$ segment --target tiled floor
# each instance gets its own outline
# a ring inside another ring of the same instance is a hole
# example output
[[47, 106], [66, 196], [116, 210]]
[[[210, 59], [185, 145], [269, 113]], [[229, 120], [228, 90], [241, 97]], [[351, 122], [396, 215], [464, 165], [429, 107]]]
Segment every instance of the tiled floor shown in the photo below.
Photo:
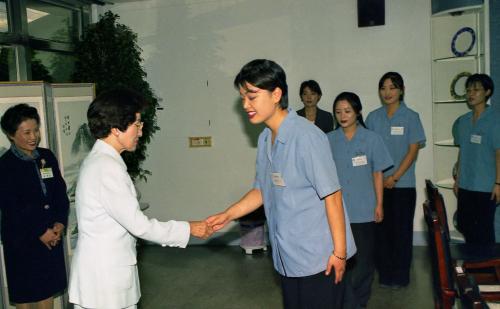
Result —
[[[144, 309], [183, 308], [188, 309], [213, 309], [263, 308], [267, 309], [282, 308], [281, 294], [279, 284], [279, 280], [272, 267], [271, 257], [269, 253], [262, 253], [250, 256], [244, 254], [239, 247], [231, 246], [191, 246], [186, 249], [170, 248], [164, 248], [157, 246], [144, 246], [140, 248], [139, 262], [142, 296], [139, 308]], [[373, 285], [373, 292], [368, 308], [373, 309], [380, 308], [384, 309], [401, 308], [433, 308], [431, 269], [426, 247], [414, 247], [414, 257], [411, 276], [411, 283], [407, 288], [396, 290], [380, 288], [376, 282]]]

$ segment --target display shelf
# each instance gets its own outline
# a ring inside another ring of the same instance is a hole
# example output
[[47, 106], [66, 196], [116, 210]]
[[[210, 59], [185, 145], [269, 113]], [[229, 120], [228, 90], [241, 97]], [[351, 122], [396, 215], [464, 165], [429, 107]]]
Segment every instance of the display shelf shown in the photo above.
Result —
[[[432, 76], [433, 138], [434, 178], [438, 187], [443, 188], [442, 192], [448, 211], [449, 224], [452, 224], [453, 215], [456, 209], [456, 198], [453, 193], [454, 180], [452, 176], [458, 157], [459, 148], [455, 146], [451, 136], [453, 124], [456, 119], [470, 110], [466, 100], [465, 82], [471, 74], [485, 72], [485, 59], [489, 56], [485, 54], [483, 33], [485, 29], [483, 9], [479, 6], [473, 6], [463, 5], [463, 8], [453, 7], [453, 11], [461, 14], [447, 14], [441, 10], [431, 18]], [[439, 1], [433, 0], [433, 4], [437, 5]]]
[[481, 71], [480, 64], [480, 57], [476, 59], [475, 57], [468, 57], [459, 61], [449, 61], [433, 62], [432, 66], [433, 70], [433, 101], [457, 101], [464, 100], [466, 92], [465, 89], [465, 82], [468, 76]]
[[470, 110], [466, 103], [455, 103], [451, 104], [434, 104], [433, 113], [433, 141], [434, 145], [437, 141], [447, 140], [452, 138], [452, 128], [454, 123], [457, 118], [466, 113]]
[[453, 189], [454, 184], [455, 182], [453, 178], [446, 178], [448, 179], [444, 179], [438, 180], [435, 185], [441, 188], [449, 189]]
[[456, 57], [462, 57], [480, 54], [484, 49], [484, 40], [482, 40], [482, 32], [483, 28], [481, 24], [482, 20], [482, 12], [477, 10], [466, 10], [464, 9], [460, 15], [443, 15], [435, 16], [431, 19], [432, 35], [432, 59], [440, 59]]
[[472, 55], [470, 54], [467, 56], [460, 57], [454, 56], [447, 57], [441, 58], [433, 59], [434, 62], [450, 62], [461, 61], [474, 60], [478, 58], [478, 57], [485, 56], [482, 54], [476, 54]]
[[455, 230], [454, 231], [450, 231], [450, 242], [451, 244], [456, 243], [463, 243], [465, 242], [465, 238], [464, 237], [459, 231]]
[[457, 146], [455, 144], [453, 138], [449, 139], [441, 140], [435, 142], [434, 145], [438, 146], [455, 147]]
[[468, 101], [464, 100], [437, 100], [439, 101], [435, 101], [432, 103], [439, 104], [448, 104], [461, 103], [465, 103]]

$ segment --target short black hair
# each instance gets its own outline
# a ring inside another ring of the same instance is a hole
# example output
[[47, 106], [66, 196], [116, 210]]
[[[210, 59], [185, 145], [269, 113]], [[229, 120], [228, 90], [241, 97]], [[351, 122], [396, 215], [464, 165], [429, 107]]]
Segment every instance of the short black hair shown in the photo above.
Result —
[[145, 98], [138, 93], [132, 90], [124, 88], [118, 88], [101, 93], [95, 98], [90, 105], [87, 112], [87, 116], [89, 128], [93, 136], [97, 139], [107, 137], [111, 132], [112, 127], [124, 132], [128, 127], [130, 125], [136, 121], [136, 113], [140, 113], [147, 105]]
[[26, 120], [33, 119], [40, 125], [40, 118], [38, 112], [36, 108], [24, 103], [20, 103], [7, 109], [1, 118], [0, 122], [2, 131], [5, 133], [9, 140], [11, 136], [14, 136], [19, 126], [22, 122]]
[[306, 87], [310, 89], [312, 91], [320, 95], [321, 97], [322, 93], [321, 89], [318, 83], [314, 80], [306, 80], [308, 81], [303, 81], [300, 86], [300, 90], [299, 93], [300, 97], [302, 95], [304, 90]]
[[481, 84], [485, 91], [490, 90], [490, 94], [487, 96], [486, 100], [487, 100], [493, 95], [494, 91], [494, 83], [490, 76], [486, 74], [481, 73], [477, 73], [469, 76], [466, 81], [465, 86], [467, 88], [477, 83]]
[[283, 69], [278, 64], [273, 61], [264, 59], [255, 59], [244, 65], [240, 71], [236, 76], [234, 82], [234, 86], [238, 89], [245, 86], [245, 82], [259, 88], [273, 92], [277, 88], [281, 88], [282, 94], [281, 99], [279, 104], [282, 109], [286, 109], [288, 106], [288, 88], [286, 80], [286, 75]]
[[402, 77], [399, 73], [395, 72], [387, 72], [381, 77], [379, 81], [378, 87], [379, 91], [383, 86], [385, 80], [390, 79], [396, 88], [402, 90], [399, 100], [403, 100], [404, 98], [405, 85]]

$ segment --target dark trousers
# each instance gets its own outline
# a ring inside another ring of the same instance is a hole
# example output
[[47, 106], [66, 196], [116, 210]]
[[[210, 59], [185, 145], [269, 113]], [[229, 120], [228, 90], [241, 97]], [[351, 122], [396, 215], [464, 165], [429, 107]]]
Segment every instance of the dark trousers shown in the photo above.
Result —
[[457, 207], [457, 218], [458, 230], [464, 235], [466, 243], [477, 244], [491, 244], [495, 243], [494, 219], [495, 215], [496, 205], [495, 201], [491, 199], [491, 193], [471, 191], [463, 189], [459, 189], [457, 198], [458, 202]]
[[284, 304], [284, 309], [324, 309], [343, 308], [342, 306], [344, 291], [344, 280], [337, 284], [334, 283], [335, 279], [334, 269], [329, 276], [325, 276], [324, 272], [309, 276], [303, 277], [287, 277], [281, 276], [281, 281]]
[[372, 222], [365, 223], [352, 223], [351, 228], [357, 248], [356, 254], [347, 261], [347, 270], [345, 276], [346, 283], [345, 308], [353, 308], [366, 307], [371, 294], [371, 286], [373, 281], [375, 268], [375, 235], [376, 223]]
[[395, 188], [391, 189], [384, 189], [384, 221], [376, 225], [376, 264], [379, 275], [379, 280], [380, 284], [392, 286], [407, 286], [409, 283], [409, 276], [412, 257], [413, 227], [413, 222], [415, 210], [416, 196], [416, 192], [415, 188]]

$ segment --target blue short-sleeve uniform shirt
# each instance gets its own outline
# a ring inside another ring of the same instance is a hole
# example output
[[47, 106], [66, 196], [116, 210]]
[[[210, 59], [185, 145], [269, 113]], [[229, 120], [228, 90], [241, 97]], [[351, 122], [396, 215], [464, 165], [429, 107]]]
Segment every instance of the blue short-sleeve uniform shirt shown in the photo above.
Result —
[[342, 189], [342, 193], [351, 223], [362, 223], [374, 221], [374, 210], [376, 206], [376, 197], [372, 173], [382, 171], [392, 166], [393, 162], [389, 153], [380, 136], [376, 133], [358, 125], [355, 133], [351, 140], [348, 140], [341, 128], [335, 130], [327, 134]]
[[[268, 127], [259, 135], [256, 169], [254, 188], [261, 190], [269, 229], [269, 237], [271, 241], [274, 267], [281, 275], [289, 277], [303, 277], [319, 273], [326, 269], [328, 259], [334, 249], [332, 237], [327, 219], [324, 198], [340, 189], [336, 169], [328, 143], [326, 135], [317, 127], [305, 119], [297, 115], [295, 111], [289, 109], [288, 114], [280, 126], [273, 145], [271, 131]], [[346, 240], [348, 257], [352, 256], [356, 251], [346, 211], [344, 211], [346, 223]]]
[[[369, 129], [374, 131], [380, 135], [388, 149], [394, 162], [394, 166], [384, 172], [384, 176], [392, 175], [399, 166], [408, 152], [408, 147], [412, 144], [418, 144], [422, 147], [426, 140], [424, 131], [418, 113], [408, 108], [404, 102], [400, 102], [400, 106], [390, 119], [387, 115], [387, 111], [385, 106], [379, 108], [371, 112], [366, 119], [366, 124]], [[416, 186], [415, 175], [415, 160], [410, 167], [396, 184], [396, 188], [412, 188]]]
[[460, 147], [460, 170], [458, 183], [460, 188], [472, 191], [485, 192], [491, 192], [496, 180], [496, 152], [500, 147], [500, 113], [488, 107], [473, 124], [473, 113], [469, 112], [459, 117], [455, 122], [453, 126], [453, 135], [455, 144]]

